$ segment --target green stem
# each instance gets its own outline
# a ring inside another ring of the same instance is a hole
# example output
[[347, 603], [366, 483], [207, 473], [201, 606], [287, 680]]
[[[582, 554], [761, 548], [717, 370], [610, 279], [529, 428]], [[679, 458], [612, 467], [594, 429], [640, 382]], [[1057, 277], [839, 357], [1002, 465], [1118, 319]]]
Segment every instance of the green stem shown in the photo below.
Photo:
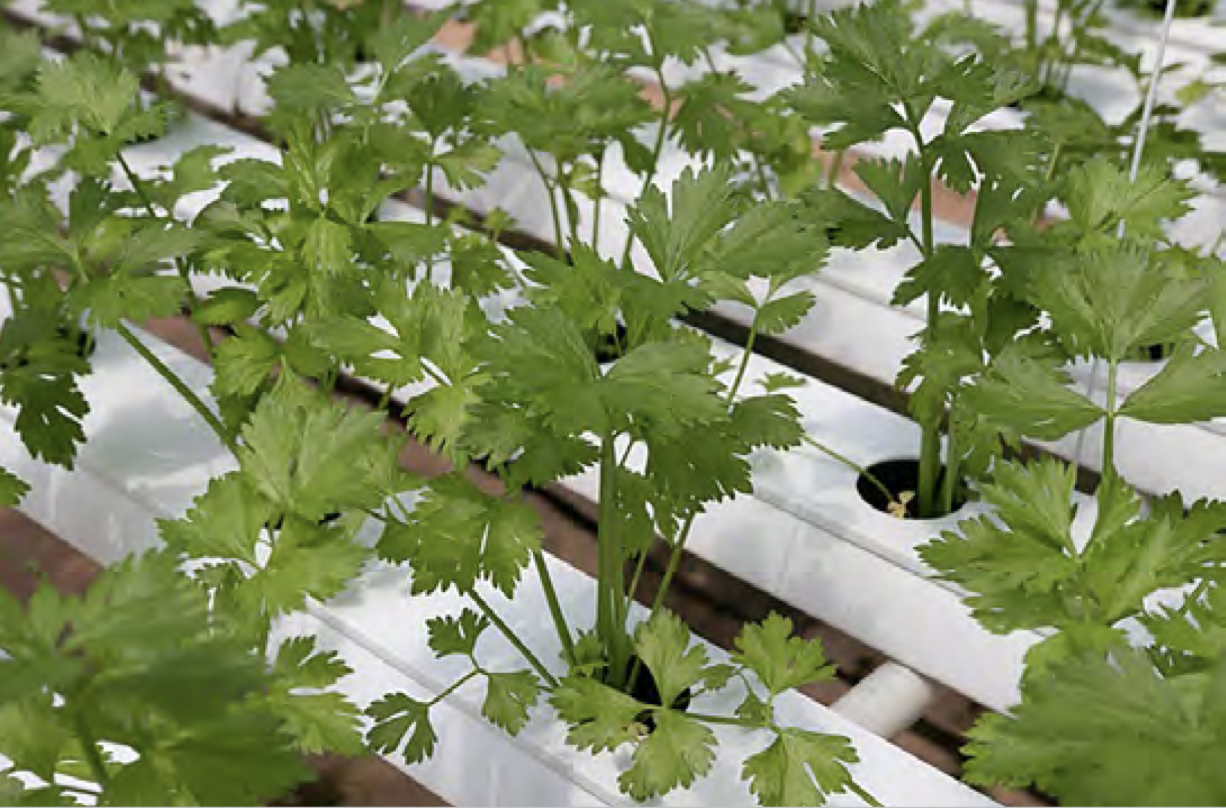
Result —
[[[655, 69], [657, 82], [662, 96], [659, 126], [651, 155], [651, 160], [649, 168], [643, 179], [636, 201], [642, 199], [651, 186], [657, 172], [660, 158], [666, 141], [672, 104], [672, 94], [661, 68], [658, 64]], [[634, 234], [632, 230], [627, 235], [627, 239], [620, 263], [622, 267], [627, 267], [634, 241]], [[655, 50], [653, 42], [653, 54]]]
[[723, 716], [692, 712], [685, 713], [689, 718], [711, 724], [734, 726], [756, 729], [768, 728], [770, 725], [765, 725], [761, 722], [732, 716]]
[[817, 441], [810, 436], [806, 434], [801, 436], [802, 441], [848, 467], [866, 479], [886, 497], [888, 502], [892, 504], [899, 504], [894, 495], [877, 476], [873, 475], [868, 469], [833, 449]]
[[[140, 179], [133, 170], [122, 153], [118, 153], [117, 159], [122, 170], [135, 192], [141, 199], [150, 217], [155, 219], [159, 218], [152, 200]], [[191, 282], [190, 272], [185, 262], [176, 257], [172, 262], [184, 285], [189, 300], [195, 300], [195, 292]], [[213, 360], [214, 347], [211, 336], [206, 325], [192, 319], [202, 343], [211, 364]]]
[[761, 157], [757, 152], [751, 152], [751, 157], [755, 173], [760, 184], [762, 185], [764, 197], [768, 200], [773, 200], [775, 196], [769, 177], [766, 173]]
[[629, 604], [635, 599], [645, 567], [645, 564], [649, 554], [649, 550], [645, 550], [639, 556], [636, 566], [626, 593], [626, 608], [622, 620], [623, 627], [625, 625], [625, 621], [629, 614]]
[[952, 427], [952, 418], [949, 433], [949, 439], [946, 451], [946, 460], [940, 495], [940, 514], [944, 515], [954, 512], [954, 497], [957, 487], [959, 468], [959, 451], [956, 438], [956, 432]]
[[[936, 483], [941, 467], [941, 426], [939, 418], [935, 424], [921, 424], [922, 435], [917, 492], [917, 510], [919, 518], [930, 518], [936, 515]], [[924, 178], [921, 184], [922, 252], [925, 260], [930, 259], [934, 251], [933, 198], [930, 164], [919, 129], [917, 124], [913, 131], [921, 158], [921, 173]], [[940, 295], [930, 291], [928, 295], [925, 335], [925, 340], [932, 341], [940, 311]]]
[[562, 644], [564, 654], [569, 666], [573, 667], [577, 664], [577, 660], [571, 632], [560, 604], [555, 587], [548, 569], [543, 551], [536, 549], [533, 553], [533, 557], [554, 625], [559, 638]]
[[394, 394], [395, 386], [393, 383], [389, 383], [382, 394], [376, 408], [379, 411], [386, 411], [390, 405]]
[[596, 197], [594, 201], [594, 209], [591, 244], [593, 252], [599, 254], [600, 224], [604, 196], [603, 181], [603, 176], [605, 165], [605, 151], [603, 147], [599, 154], [595, 176], [596, 190]]
[[566, 242], [565, 233], [563, 229], [554, 185], [550, 180], [534, 150], [530, 148], [527, 151], [535, 170], [540, 178], [548, 200], [554, 234], [556, 255], [559, 260], [565, 260], [566, 248]]
[[194, 391], [141, 341], [132, 332], [123, 322], [114, 325], [114, 330], [166, 381], [175, 389], [212, 429], [220, 440], [232, 453], [237, 454], [238, 449], [237, 445], [221, 421]]
[[71, 711], [74, 730], [87, 762], [99, 786], [105, 791], [110, 781], [110, 775], [102, 758], [97, 745], [97, 741], [85, 716], [78, 710]]
[[609, 661], [609, 684], [614, 687], [622, 686], [628, 657], [625, 630], [617, 620], [622, 613], [620, 606], [624, 585], [623, 552], [620, 541], [617, 501], [617, 464], [614, 436], [606, 435], [601, 444], [600, 489], [597, 536], [598, 548], [597, 630]]
[[569, 244], [578, 244], [580, 241], [578, 229], [578, 218], [577, 214], [578, 208], [573, 192], [566, 177], [566, 172], [560, 171], [556, 180], [565, 204], [567, 226], [569, 233]]
[[433, 706], [441, 702], [469, 681], [483, 673], [479, 667], [474, 669], [456, 681], [450, 686], [429, 701], [427, 706]]
[[726, 394], [725, 403], [730, 406], [744, 379], [749, 362], [753, 354], [753, 349], [755, 344], [761, 307], [755, 313], [736, 374], [733, 381]]
[[473, 588], [466, 593], [490, 621], [524, 657], [527, 662], [533, 667], [541, 678], [551, 687], [557, 688], [559, 682], [540, 661], [537, 657], [481, 596]]
[[1027, 49], [1033, 53], [1037, 50], [1038, 42], [1037, 24], [1038, 22], [1038, 0], [1025, 0], [1025, 38]]
[[804, 48], [806, 60], [804, 67], [807, 76], [810, 66], [816, 64], [817, 60], [817, 56], [815, 44], [814, 25], [814, 21], [817, 16], [817, 0], [809, 0], [806, 19], [805, 30], [806, 35]]
[[[434, 223], [434, 164], [436, 144], [436, 138], [430, 137], [430, 153], [426, 165], [426, 172], [424, 193], [425, 223], [427, 227], [433, 227]], [[426, 278], [428, 282], [432, 282], [435, 261], [433, 251], [427, 257], [427, 271]]]
[[1106, 417], [1104, 427], [1102, 467], [1102, 472], [1104, 479], [1117, 474], [1114, 463], [1115, 425], [1117, 414], [1117, 383], [1118, 361], [1110, 361], [1108, 365], [1108, 372], [1106, 396]]

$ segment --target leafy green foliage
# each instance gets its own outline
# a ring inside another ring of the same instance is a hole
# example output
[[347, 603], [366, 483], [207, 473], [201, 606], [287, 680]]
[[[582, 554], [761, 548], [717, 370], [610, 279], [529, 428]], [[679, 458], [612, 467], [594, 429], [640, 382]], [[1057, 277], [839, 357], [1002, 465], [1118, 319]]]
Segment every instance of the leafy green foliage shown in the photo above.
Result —
[[375, 721], [367, 736], [367, 742], [377, 751], [385, 754], [400, 753], [408, 763], [418, 763], [432, 756], [438, 740], [437, 734], [429, 720], [429, 704], [416, 700], [403, 693], [395, 693], [383, 697], [368, 708], [367, 712]]
[[28, 118], [30, 134], [35, 145], [66, 143], [70, 146], [61, 159], [64, 166], [91, 174], [101, 174], [127, 143], [137, 138], [160, 135], [165, 131], [168, 109], [158, 104], [146, 106], [140, 101], [138, 77], [115, 63], [84, 50], [59, 61], [45, 60], [40, 66], [34, 90], [6, 99], [13, 110]]
[[322, 652], [316, 650], [314, 638], [300, 636], [281, 642], [272, 667], [276, 680], [265, 696], [268, 707], [285, 721], [287, 731], [294, 739], [296, 748], [307, 754], [336, 753], [346, 755], [359, 755], [365, 751], [360, 725], [360, 712], [340, 693], [326, 691], [353, 672], [334, 651]]
[[[290, 726], [263, 694], [278, 681], [258, 655], [209, 624], [207, 594], [176, 570], [173, 556], [153, 554], [123, 562], [102, 574], [83, 598], [62, 597], [44, 585], [24, 608], [6, 594], [0, 592], [0, 647], [3, 651], [3, 703], [0, 707], [0, 750], [21, 770], [51, 782], [59, 771], [81, 774], [80, 761], [91, 761], [87, 776], [102, 788], [102, 804], [156, 805], [190, 800], [199, 804], [253, 803], [273, 798], [309, 775], [295, 751]], [[138, 754], [136, 759], [113, 757], [100, 743], [114, 744]], [[62, 800], [60, 787], [49, 786], [43, 796]]]
[[509, 597], [513, 593], [532, 552], [540, 548], [541, 528], [536, 513], [525, 503], [486, 494], [460, 475], [452, 474], [433, 479], [406, 522], [390, 521], [379, 544], [380, 555], [389, 560], [410, 563], [414, 571], [413, 588], [415, 592], [424, 593], [455, 588], [462, 593], [470, 591], [480, 580], [487, 580]]
[[834, 667], [827, 664], [820, 641], [802, 639], [793, 635], [793, 626], [790, 620], [773, 612], [763, 623], [746, 626], [736, 640], [733, 660], [753, 671], [772, 697], [787, 691], [829, 679], [834, 676]]
[[[1098, 515], [1088, 541], [1082, 546], [1072, 537], [1074, 476], [1069, 466], [1047, 459], [1027, 466], [1004, 464], [997, 470], [995, 481], [982, 487], [983, 499], [996, 508], [996, 518], [980, 517], [962, 522], [959, 533], [949, 532], [921, 549], [921, 556], [944, 576], [973, 592], [968, 601], [983, 625], [997, 632], [1050, 626], [1069, 629], [1088, 624], [1111, 630], [1121, 620], [1142, 610], [1145, 597], [1156, 591], [1190, 582], [1222, 562], [1221, 550], [1211, 540], [1226, 523], [1226, 513], [1219, 504], [1198, 504], [1185, 515], [1178, 496], [1160, 500], [1146, 517], [1140, 515], [1139, 497], [1113, 475], [1097, 491]], [[1068, 651], [1076, 651], [1077, 637], [1070, 635], [1072, 646]]]
[[89, 410], [88, 403], [78, 387], [77, 378], [89, 372], [89, 362], [82, 356], [76, 333], [65, 325], [65, 319], [53, 310], [40, 310], [32, 307], [9, 316], [0, 327], [0, 399], [18, 409], [14, 425], [24, 444], [33, 456], [71, 469], [78, 446], [85, 438], [82, 422]]
[[846, 739], [790, 727], [778, 734], [770, 746], [746, 760], [742, 775], [750, 784], [751, 790], [762, 806], [823, 805], [829, 794], [849, 790], [853, 783], [847, 767], [858, 762], [858, 757]]
[[1085, 657], [1064, 663], [1046, 681], [1028, 686], [1024, 703], [1016, 710], [1014, 719], [994, 715], [972, 730], [968, 776], [975, 783], [1002, 783], [1015, 786], [1035, 785], [1074, 804], [1207, 805], [1221, 801], [1226, 792], [1226, 781], [1217, 762], [1226, 744], [1222, 734], [1222, 678], [1226, 670], [1220, 661], [1201, 677], [1177, 681], [1160, 677], [1142, 651], [1119, 651], [1110, 659]]
[[382, 417], [328, 401], [321, 396], [304, 391], [299, 393], [287, 385], [260, 403], [243, 434], [244, 445], [238, 456], [243, 473], [253, 489], [284, 514], [293, 514], [305, 520], [318, 520], [337, 510], [375, 508], [388, 492], [371, 485], [371, 477], [390, 460], [380, 431]]
[[963, 394], [967, 406], [984, 414], [985, 418], [1015, 432], [1043, 440], [1056, 440], [1073, 431], [1085, 428], [1102, 418], [1105, 413], [1101, 408], [1069, 387], [1069, 379], [1063, 371], [1028, 356], [1014, 345], [1006, 347], [992, 364], [987, 374]]

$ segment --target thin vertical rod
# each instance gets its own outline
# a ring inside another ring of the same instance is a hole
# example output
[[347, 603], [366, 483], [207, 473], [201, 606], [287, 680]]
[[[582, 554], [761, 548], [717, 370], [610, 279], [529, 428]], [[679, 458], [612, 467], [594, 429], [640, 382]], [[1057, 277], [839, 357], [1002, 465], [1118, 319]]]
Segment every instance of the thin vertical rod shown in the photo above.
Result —
[[[1132, 184], [1138, 176], [1157, 97], [1157, 92], [1164, 67], [1165, 55], [1172, 28], [1177, 0], [1167, 0], [1164, 15], [1161, 33], [1140, 122], [1129, 171], [1129, 180]], [[1092, 400], [1096, 390], [1096, 382], [1102, 370], [1102, 359], [1096, 358], [1093, 363], [1085, 395]], [[1074, 462], [1081, 466], [1086, 440], [1087, 430], [1082, 430], [1078, 435], [1074, 455]], [[1123, 237], [1125, 230], [1125, 223], [1121, 221], [1118, 228], [1117, 237]]]

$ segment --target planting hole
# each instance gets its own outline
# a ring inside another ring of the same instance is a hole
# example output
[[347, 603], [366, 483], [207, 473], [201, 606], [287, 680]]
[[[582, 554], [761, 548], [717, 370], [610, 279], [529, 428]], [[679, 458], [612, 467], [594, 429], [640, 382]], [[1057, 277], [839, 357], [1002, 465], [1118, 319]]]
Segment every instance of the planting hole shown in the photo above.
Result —
[[601, 334], [597, 336], [594, 351], [597, 362], [602, 365], [616, 361], [624, 356], [627, 348], [627, 330], [623, 323], [618, 322], [614, 332], [610, 334]]
[[[858, 476], [856, 486], [857, 492], [864, 501], [878, 511], [900, 518], [917, 520], [918, 506], [916, 498], [919, 476], [919, 462], [914, 459], [897, 459], [879, 462], [867, 468], [868, 475], [862, 474]], [[958, 484], [950, 513], [955, 513], [967, 503], [967, 492], [964, 484]], [[943, 466], [937, 484], [938, 490], [943, 482], [944, 470]], [[950, 514], [938, 514], [938, 517]]]
[[[654, 705], [662, 705], [661, 695], [654, 677], [645, 664], [638, 664], [638, 672], [633, 681], [627, 686], [626, 691], [633, 697], [642, 703]], [[671, 709], [684, 712], [690, 707], [692, 696], [692, 690], [688, 688], [675, 698]], [[636, 721], [644, 726], [650, 734], [655, 728], [655, 723], [651, 712], [645, 711], [636, 717]], [[629, 663], [629, 670], [633, 670], [640, 659], [636, 656], [631, 656]]]
[[1131, 351], [1124, 361], [1143, 363], [1164, 361], [1172, 356], [1176, 348], [1176, 342], [1165, 342], [1139, 346]]

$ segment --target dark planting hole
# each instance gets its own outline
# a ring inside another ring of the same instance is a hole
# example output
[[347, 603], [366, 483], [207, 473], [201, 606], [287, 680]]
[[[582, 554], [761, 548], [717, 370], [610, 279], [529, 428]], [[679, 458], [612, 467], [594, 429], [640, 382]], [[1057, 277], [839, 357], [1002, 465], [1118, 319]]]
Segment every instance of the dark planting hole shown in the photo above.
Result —
[[[316, 521], [319, 526], [327, 526], [339, 520], [343, 515], [339, 512], [329, 512]], [[284, 515], [277, 515], [264, 523], [264, 527], [271, 530], [279, 530], [284, 524]]]
[[73, 341], [76, 346], [76, 352], [79, 357], [83, 359], [88, 359], [93, 355], [96, 350], [96, 341], [91, 333], [83, 329], [72, 331], [61, 326], [57, 331], [62, 338]]
[[783, 28], [786, 35], [795, 35], [803, 32], [806, 28], [808, 18], [806, 14], [800, 13], [793, 10], [786, 10], [783, 15]]
[[163, 136], [162, 134], [144, 133], [140, 133], [129, 137], [126, 141], [128, 145], [139, 145], [154, 142]]
[[[1188, 1], [1177, 4], [1174, 12], [1176, 17], [1187, 18], [1200, 17], [1209, 14], [1213, 7], [1214, 0], [1186, 0]], [[1144, 0], [1143, 7], [1154, 16], [1161, 17], [1165, 15], [1166, 0]]]
[[627, 348], [627, 329], [620, 321], [612, 334], [601, 334], [597, 336], [594, 348], [594, 354], [597, 361], [602, 365], [616, 361], [624, 356]]
[[[919, 519], [916, 495], [919, 478], [919, 462], [914, 459], [899, 459], [880, 462], [868, 467], [867, 471], [873, 479], [863, 474], [857, 477], [856, 489], [861, 498], [872, 507], [881, 512], [897, 516], [897, 505], [901, 503], [901, 498], [909, 492], [911, 497], [905, 504], [905, 519]], [[964, 507], [969, 497], [964, 484], [959, 484], [955, 492], [951, 514]], [[942, 467], [937, 483], [938, 491], [944, 482], [945, 467]], [[891, 498], [874, 483], [873, 478], [890, 492]]]
[[[653, 675], [645, 664], [640, 664], [638, 656], [632, 656], [629, 661], [628, 670], [633, 671], [637, 665], [638, 671], [633, 681], [628, 683], [626, 692], [640, 702], [656, 706], [662, 706], [661, 694]], [[689, 709], [692, 699], [692, 691], [688, 688], [675, 698], [670, 708], [682, 712]], [[651, 711], [645, 711], [636, 717], [636, 721], [646, 727], [648, 732], [655, 731], [655, 722]]]
[[1024, 109], [1028, 103], [1033, 101], [1057, 103], [1063, 99], [1064, 95], [1058, 87], [1052, 85], [1044, 84], [1035, 92], [1017, 101], [1009, 103], [1007, 106], [1012, 109], [1020, 111]]
[[1166, 360], [1172, 356], [1176, 347], [1176, 343], [1168, 342], [1140, 346], [1132, 350], [1124, 361], [1143, 362], [1154, 362]]

